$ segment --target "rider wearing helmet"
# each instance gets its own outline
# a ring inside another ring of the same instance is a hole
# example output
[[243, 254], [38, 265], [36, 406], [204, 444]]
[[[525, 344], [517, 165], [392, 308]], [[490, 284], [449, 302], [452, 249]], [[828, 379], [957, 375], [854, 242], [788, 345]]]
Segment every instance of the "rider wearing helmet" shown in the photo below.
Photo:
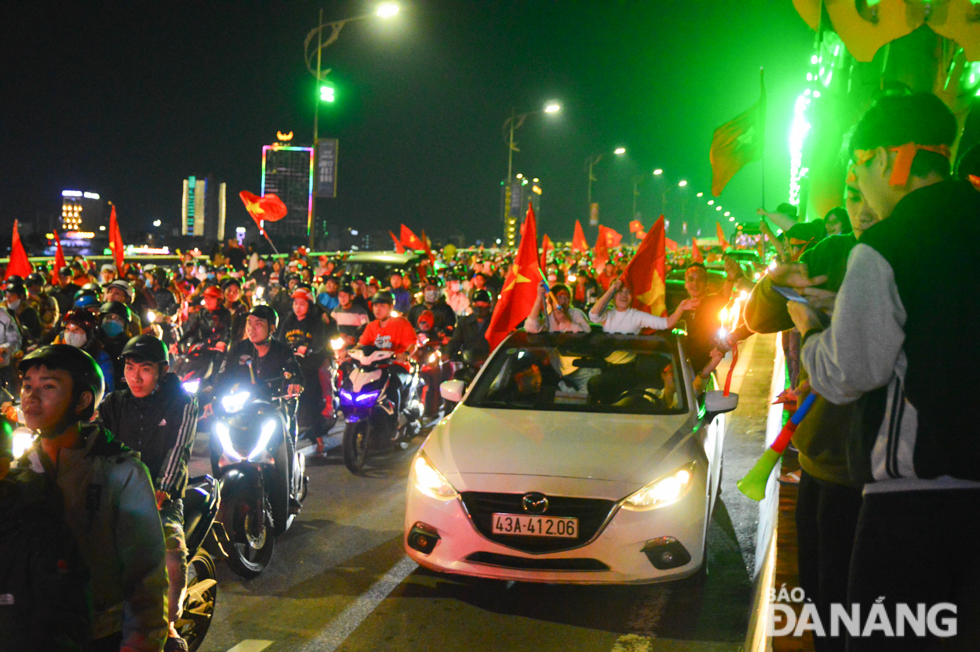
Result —
[[94, 607], [91, 649], [160, 650], [166, 637], [165, 600], [167, 582], [164, 539], [150, 477], [138, 454], [114, 439], [105, 427], [90, 422], [104, 393], [104, 381], [98, 364], [81, 349], [65, 345], [44, 346], [26, 356], [18, 365], [23, 377], [21, 405], [26, 425], [39, 436], [25, 455], [25, 475], [46, 476], [60, 487], [64, 501], [64, 516], [92, 576], [92, 603]]
[[[269, 306], [263, 304], [253, 307], [248, 313], [245, 330], [246, 338], [233, 344], [226, 356], [219, 373], [218, 386], [236, 382], [251, 383], [254, 375], [255, 382], [271, 382], [285, 380], [289, 394], [298, 394], [302, 391], [303, 377], [299, 364], [288, 346], [273, 338], [278, 324], [278, 317], [275, 311]], [[215, 396], [220, 393], [216, 389]]]
[[[307, 429], [306, 437], [313, 441], [323, 436], [323, 418], [333, 418], [332, 387], [327, 345], [330, 333], [322, 317], [322, 312], [309, 288], [301, 286], [292, 291], [292, 309], [281, 323], [276, 337], [288, 345], [299, 361], [305, 382], [305, 390], [300, 398], [298, 415], [300, 426]], [[330, 323], [336, 334], [335, 325]]]
[[430, 311], [433, 319], [431, 329], [445, 332], [451, 330], [455, 327], [457, 320], [455, 312], [447, 303], [443, 296], [437, 280], [433, 277], [426, 281], [423, 290], [423, 302], [410, 307], [407, 317], [417, 331], [419, 330], [419, 318], [424, 312]]
[[25, 340], [25, 347], [36, 343], [42, 335], [42, 324], [38, 314], [32, 306], [27, 301], [27, 291], [22, 282], [8, 280], [3, 287], [6, 308], [17, 320]]
[[114, 363], [114, 373], [117, 386], [121, 389], [123, 385], [124, 373], [124, 364], [121, 355], [123, 349], [132, 337], [128, 332], [128, 328], [131, 323], [132, 313], [126, 304], [118, 301], [106, 301], [101, 305], [99, 313], [99, 328], [96, 334], [98, 340]]
[[188, 477], [187, 469], [196, 432], [198, 406], [196, 397], [184, 391], [177, 376], [169, 370], [167, 346], [153, 335], [140, 335], [129, 340], [121, 352], [128, 388], [109, 393], [99, 409], [102, 422], [120, 442], [139, 452], [152, 480], [166, 541], [167, 570], [170, 583], [168, 595], [170, 638], [179, 638], [173, 624], [180, 616], [183, 591], [186, 585], [187, 569], [182, 500]]
[[151, 289], [152, 296], [157, 304], [156, 309], [160, 312], [169, 316], [175, 314], [179, 307], [178, 299], [170, 289], [170, 278], [166, 269], [162, 267], [155, 267], [148, 274], [149, 278], [148, 281], [152, 284]]
[[42, 325], [42, 332], [46, 333], [53, 329], [59, 318], [60, 314], [58, 304], [54, 297], [45, 290], [45, 279], [40, 273], [33, 273], [26, 277], [24, 285], [27, 293], [27, 302], [36, 310]]
[[95, 360], [102, 371], [106, 387], [111, 393], [115, 388], [115, 372], [113, 360], [104, 349], [98, 338], [99, 321], [95, 315], [85, 309], [76, 308], [68, 312], [63, 318], [64, 330], [55, 339], [56, 344], [67, 344], [81, 349], [87, 353]]
[[184, 327], [184, 333], [180, 340], [181, 349], [185, 349], [197, 343], [203, 343], [220, 351], [226, 350], [231, 337], [231, 312], [222, 305], [223, 293], [217, 286], [211, 285], [206, 288], [203, 293], [203, 300], [204, 306], [196, 312], [189, 318]]
[[489, 344], [486, 338], [486, 333], [491, 317], [491, 305], [492, 299], [488, 290], [480, 289], [473, 292], [471, 304], [471, 314], [460, 318], [457, 323], [457, 327], [447, 347], [446, 353], [453, 359], [457, 358], [463, 351], [472, 350], [478, 358], [485, 358], [489, 353]]

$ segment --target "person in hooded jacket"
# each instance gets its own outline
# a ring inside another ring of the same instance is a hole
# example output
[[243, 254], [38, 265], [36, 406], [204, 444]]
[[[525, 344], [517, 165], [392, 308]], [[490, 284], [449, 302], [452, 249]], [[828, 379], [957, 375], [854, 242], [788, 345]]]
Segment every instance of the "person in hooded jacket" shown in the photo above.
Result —
[[124, 364], [121, 354], [127, 343], [133, 337], [128, 332], [127, 328], [131, 322], [132, 314], [128, 306], [118, 301], [106, 301], [101, 305], [99, 313], [100, 326], [96, 336], [105, 351], [113, 362], [114, 382], [120, 389], [125, 385]]

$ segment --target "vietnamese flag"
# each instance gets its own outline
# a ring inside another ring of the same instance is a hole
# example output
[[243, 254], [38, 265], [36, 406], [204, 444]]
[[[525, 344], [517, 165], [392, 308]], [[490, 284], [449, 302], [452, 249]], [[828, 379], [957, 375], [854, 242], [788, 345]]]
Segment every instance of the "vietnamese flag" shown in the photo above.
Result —
[[54, 268], [51, 275], [51, 285], [57, 285], [57, 279], [60, 269], [67, 266], [58, 232], [54, 229], [53, 235], [56, 245], [56, 252], [54, 264]]
[[287, 212], [287, 208], [280, 198], [274, 194], [268, 194], [261, 197], [246, 191], [241, 191], [239, 195], [243, 202], [247, 211], [259, 227], [261, 233], [265, 235], [263, 224], [264, 221], [274, 222], [283, 218]]
[[419, 250], [424, 250], [425, 248], [423, 242], [408, 227], [401, 223], [400, 240], [402, 244], [406, 249]]
[[430, 265], [434, 267], [435, 263], [435, 256], [432, 251], [431, 247], [431, 243], [429, 239], [425, 234], [424, 229], [421, 232], [421, 237], [422, 247], [430, 261]]
[[665, 237], [665, 244], [667, 249], [675, 252], [678, 248], [678, 244], [677, 242]]
[[704, 259], [701, 251], [697, 243], [696, 239], [692, 238], [692, 258], [693, 262], [704, 263]]
[[640, 220], [632, 220], [629, 224], [629, 231], [632, 233], [639, 233], [644, 231], [644, 228]]
[[608, 239], [603, 231], [604, 227], [599, 224], [599, 232], [594, 249], [593, 258], [593, 263], [594, 269], [598, 272], [609, 259], [608, 244], [609, 240]]
[[618, 246], [622, 239], [622, 235], [615, 231], [614, 229], [600, 225], [599, 228], [599, 237], [605, 239], [607, 248], [610, 248]]
[[626, 286], [632, 290], [634, 297], [633, 308], [655, 315], [666, 316], [665, 257], [665, 241], [664, 218], [661, 216], [645, 237], [639, 246], [636, 253], [625, 269], [621, 278]]
[[712, 193], [717, 198], [734, 175], [746, 165], [762, 158], [765, 144], [766, 106], [766, 94], [760, 71], [761, 95], [757, 103], [727, 123], [717, 128], [713, 135], [709, 153], [709, 157], [712, 170]]
[[542, 238], [541, 252], [541, 256], [540, 263], [542, 270], [547, 266], [547, 256], [550, 251], [554, 251], [554, 246], [547, 234], [544, 234]]
[[581, 225], [579, 220], [576, 219], [572, 244], [572, 250], [584, 253], [589, 250], [582, 226]]
[[396, 253], [404, 253], [405, 249], [404, 248], [399, 240], [392, 231], [389, 230], [389, 233], [394, 243]]
[[33, 269], [20, 239], [18, 227], [18, 222], [15, 218], [13, 228], [11, 250], [9, 260], [6, 269], [4, 279], [5, 280], [14, 274], [24, 278], [32, 273]]
[[716, 227], [718, 239], [721, 246], [723, 252], [728, 249], [730, 245], [724, 235], [723, 229], [719, 222], [716, 221]]
[[118, 224], [115, 205], [112, 203], [109, 228], [109, 244], [112, 251], [114, 261], [118, 274], [122, 275], [125, 273], [124, 260], [124, 246]]
[[499, 298], [492, 315], [486, 334], [491, 351], [526, 319], [535, 302], [539, 285], [543, 280], [539, 265], [536, 232], [536, 221], [533, 209], [530, 203], [518, 251], [513, 265], [506, 278]]

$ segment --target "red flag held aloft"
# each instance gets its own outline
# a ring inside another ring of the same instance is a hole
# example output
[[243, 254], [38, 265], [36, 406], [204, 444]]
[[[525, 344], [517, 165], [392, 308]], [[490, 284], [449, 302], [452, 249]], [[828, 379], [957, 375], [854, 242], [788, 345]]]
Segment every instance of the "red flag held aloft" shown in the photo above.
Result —
[[716, 228], [718, 240], [723, 252], [729, 248], [729, 244], [727, 240], [724, 235], [724, 231], [720, 223], [716, 221]]
[[402, 244], [406, 249], [419, 250], [424, 250], [425, 246], [419, 237], [411, 231], [408, 227], [401, 223], [400, 240]]
[[595, 270], [600, 270], [609, 259], [608, 244], [608, 239], [603, 231], [604, 227], [599, 224], [599, 231], [594, 249], [593, 258], [593, 265]]
[[547, 254], [555, 249], [553, 243], [545, 233], [542, 238], [540, 264], [542, 269], [546, 268], [547, 264]]
[[9, 260], [6, 268], [4, 281], [12, 275], [17, 275], [24, 278], [33, 272], [33, 268], [20, 239], [18, 227], [18, 221], [14, 220], [11, 249]]
[[589, 247], [586, 240], [583, 229], [579, 220], [576, 219], [572, 244], [572, 250], [584, 253], [588, 251]]
[[632, 233], [639, 233], [644, 231], [643, 223], [639, 220], [632, 220], [629, 224], [629, 231]]
[[435, 263], [435, 256], [432, 251], [431, 247], [431, 243], [429, 239], [426, 235], [423, 228], [421, 232], [421, 237], [422, 247], [426, 254], [430, 262], [430, 265], [434, 267]]
[[287, 212], [287, 207], [277, 195], [273, 194], [267, 194], [261, 197], [246, 191], [241, 191], [239, 195], [243, 202], [247, 211], [259, 227], [261, 234], [266, 235], [263, 226], [263, 221], [275, 222], [283, 218]]
[[608, 248], [617, 247], [621, 242], [623, 236], [611, 228], [600, 225], [599, 230], [600, 237], [604, 237], [606, 241], [606, 245]]
[[125, 272], [124, 259], [124, 247], [118, 224], [115, 205], [113, 204], [111, 209], [109, 229], [109, 243], [118, 274], [122, 276]]
[[513, 265], [507, 276], [487, 330], [486, 335], [491, 351], [513, 331], [520, 326], [527, 317], [537, 297], [537, 289], [542, 280], [541, 270], [539, 266], [535, 215], [530, 203], [517, 255]]
[[675, 252], [678, 248], [678, 243], [668, 238], [665, 238], [665, 244], [667, 249]]
[[642, 241], [634, 256], [625, 269], [622, 278], [624, 283], [632, 290], [634, 297], [633, 308], [655, 315], [666, 316], [665, 257], [665, 241], [664, 220], [661, 216]]
[[404, 253], [405, 251], [404, 247], [399, 240], [392, 231], [389, 230], [389, 233], [394, 243], [396, 253]]
[[704, 259], [701, 251], [697, 243], [696, 239], [692, 238], [692, 261], [704, 264]]
[[746, 111], [715, 130], [710, 148], [709, 157], [712, 170], [712, 194], [717, 198], [734, 175], [746, 165], [762, 158], [765, 145], [766, 105], [766, 95], [764, 82], [762, 82], [760, 100]]
[[51, 284], [56, 285], [59, 272], [62, 268], [67, 266], [58, 232], [54, 229], [53, 234], [56, 245], [56, 252], [54, 266], [51, 275]]

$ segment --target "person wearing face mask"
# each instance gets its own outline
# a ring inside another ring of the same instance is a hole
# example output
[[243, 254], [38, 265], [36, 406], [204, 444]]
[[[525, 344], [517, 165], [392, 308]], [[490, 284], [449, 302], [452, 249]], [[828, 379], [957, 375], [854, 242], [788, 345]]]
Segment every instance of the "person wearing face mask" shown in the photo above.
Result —
[[473, 300], [471, 306], [471, 314], [459, 319], [455, 330], [446, 350], [447, 355], [452, 359], [458, 359], [464, 351], [471, 350], [480, 360], [490, 354], [486, 333], [491, 317], [491, 294], [486, 290], [479, 290], [473, 294]]
[[[590, 332], [589, 322], [584, 312], [571, 306], [571, 293], [568, 287], [562, 284], [553, 285], [549, 294], [547, 285], [543, 282], [538, 286], [538, 293], [529, 315], [524, 324], [524, 328], [528, 333], [551, 332]], [[542, 310], [546, 302], [551, 308], [550, 312], [543, 314]]]
[[428, 281], [423, 290], [423, 303], [414, 305], [409, 311], [407, 316], [413, 327], [418, 330], [418, 321], [421, 314], [426, 311], [431, 311], [433, 318], [432, 329], [436, 331], [447, 331], [455, 327], [457, 321], [455, 312], [447, 303], [443, 297], [439, 287], [435, 281]]
[[89, 310], [76, 308], [69, 311], [63, 318], [64, 330], [54, 339], [54, 344], [66, 344], [82, 350], [92, 357], [97, 363], [103, 374], [107, 391], [115, 391], [115, 371], [113, 361], [98, 339], [99, 322], [97, 317]]
[[446, 302], [456, 315], [461, 317], [469, 313], [470, 307], [470, 302], [467, 293], [462, 287], [461, 282], [457, 275], [451, 275], [447, 277], [447, 284], [445, 293], [446, 297]]
[[127, 329], [133, 314], [126, 305], [118, 301], [106, 301], [100, 307], [99, 313], [100, 327], [96, 336], [105, 351], [113, 361], [114, 376], [121, 386], [125, 378], [124, 370], [125, 363], [121, 356], [123, 349], [131, 337]]
[[42, 334], [42, 324], [37, 313], [26, 300], [27, 293], [23, 284], [16, 282], [8, 281], [4, 287], [6, 309], [16, 318], [25, 340], [25, 348], [32, 346], [39, 340]]

